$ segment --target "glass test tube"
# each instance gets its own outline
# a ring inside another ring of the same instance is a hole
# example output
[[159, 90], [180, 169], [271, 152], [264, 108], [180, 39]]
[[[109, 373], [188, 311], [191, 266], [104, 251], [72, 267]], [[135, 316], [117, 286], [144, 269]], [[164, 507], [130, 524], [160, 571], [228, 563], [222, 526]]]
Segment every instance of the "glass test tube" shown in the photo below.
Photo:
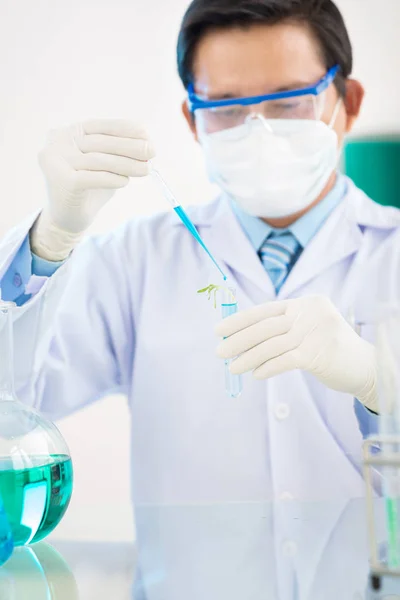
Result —
[[[230, 365], [233, 359], [227, 359], [225, 362], [225, 385], [227, 394], [232, 398], [238, 398], [241, 394], [243, 390], [242, 379], [242, 375], [235, 375], [230, 372]], [[238, 305], [236, 299], [236, 290], [232, 288], [226, 288], [221, 291], [221, 305], [222, 317], [226, 318], [238, 312]]]

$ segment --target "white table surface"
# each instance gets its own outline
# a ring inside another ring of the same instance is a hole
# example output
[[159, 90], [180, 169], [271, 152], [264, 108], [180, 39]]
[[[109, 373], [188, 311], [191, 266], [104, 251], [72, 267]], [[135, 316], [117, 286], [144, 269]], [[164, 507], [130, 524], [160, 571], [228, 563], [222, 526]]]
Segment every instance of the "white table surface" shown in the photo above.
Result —
[[[369, 591], [368, 537], [366, 530], [365, 500], [361, 499], [342, 503], [273, 506], [256, 504], [197, 507], [145, 507], [146, 525], [154, 523], [156, 536], [144, 555], [143, 562], [148, 569], [144, 590], [134, 600], [400, 600], [400, 579], [386, 580], [381, 595]], [[0, 570], [0, 600], [132, 600], [137, 555], [134, 543], [66, 541], [57, 540], [55, 532], [48, 540], [30, 547], [17, 549], [12, 557]]]

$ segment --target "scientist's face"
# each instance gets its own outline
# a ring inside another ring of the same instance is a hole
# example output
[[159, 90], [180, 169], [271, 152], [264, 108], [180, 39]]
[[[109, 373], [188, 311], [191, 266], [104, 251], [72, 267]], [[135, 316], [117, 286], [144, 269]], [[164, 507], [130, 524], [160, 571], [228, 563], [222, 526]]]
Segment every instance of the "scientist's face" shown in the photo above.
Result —
[[[241, 29], [237, 28], [209, 32], [200, 42], [195, 58], [194, 67], [194, 83], [196, 93], [211, 99], [217, 99], [263, 95], [274, 92], [305, 87], [316, 83], [327, 71], [319, 45], [309, 28], [305, 25], [284, 23], [273, 26], [259, 25]], [[342, 145], [345, 134], [351, 130], [360, 112], [364, 91], [360, 83], [354, 80], [346, 80], [346, 96], [341, 105], [334, 127]], [[329, 124], [340, 94], [333, 83], [327, 90], [322, 120]], [[184, 101], [183, 110], [189, 125], [197, 140], [196, 126]]]

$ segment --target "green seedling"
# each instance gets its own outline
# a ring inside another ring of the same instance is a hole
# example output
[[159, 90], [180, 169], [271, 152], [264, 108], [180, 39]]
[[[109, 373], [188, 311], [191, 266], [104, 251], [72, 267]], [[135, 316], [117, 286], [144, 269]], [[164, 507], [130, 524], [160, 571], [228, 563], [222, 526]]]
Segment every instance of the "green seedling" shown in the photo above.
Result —
[[212, 300], [210, 299], [213, 298], [214, 302], [213, 302], [215, 310], [217, 307], [217, 295], [219, 291], [224, 290], [231, 296], [233, 303], [236, 303], [236, 299], [234, 295], [231, 290], [227, 287], [213, 284], [211, 284], [205, 288], [198, 290], [198, 294], [208, 294], [208, 300]]

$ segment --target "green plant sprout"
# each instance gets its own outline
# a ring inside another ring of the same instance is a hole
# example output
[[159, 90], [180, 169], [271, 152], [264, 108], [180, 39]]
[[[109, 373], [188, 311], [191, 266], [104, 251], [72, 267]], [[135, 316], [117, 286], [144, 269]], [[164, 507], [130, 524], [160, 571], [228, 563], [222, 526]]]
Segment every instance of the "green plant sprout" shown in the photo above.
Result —
[[217, 306], [217, 295], [219, 291], [224, 290], [231, 296], [233, 303], [236, 303], [236, 299], [234, 295], [231, 290], [227, 287], [213, 284], [211, 284], [205, 288], [198, 290], [197, 294], [203, 294], [207, 293], [208, 295], [208, 299], [209, 301], [213, 295], [214, 301], [214, 307], [216, 310]]

